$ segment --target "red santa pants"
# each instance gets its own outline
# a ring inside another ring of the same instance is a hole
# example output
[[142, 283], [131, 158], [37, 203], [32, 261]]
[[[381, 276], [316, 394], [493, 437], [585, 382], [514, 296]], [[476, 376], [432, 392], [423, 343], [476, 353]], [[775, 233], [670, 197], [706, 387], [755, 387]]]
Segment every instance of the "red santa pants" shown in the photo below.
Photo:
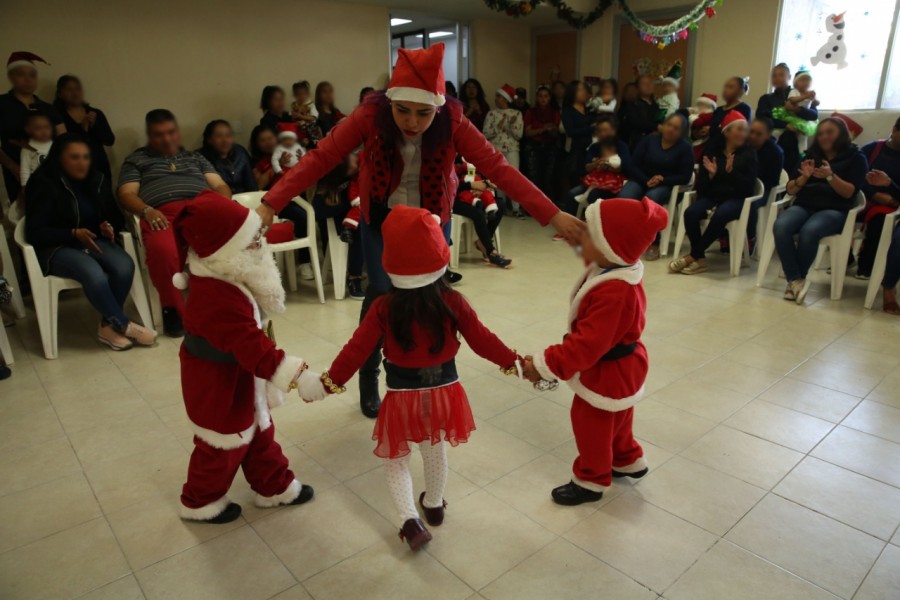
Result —
[[141, 219], [141, 230], [142, 240], [145, 248], [146, 260], [150, 278], [160, 297], [161, 306], [175, 308], [179, 315], [183, 314], [184, 304], [182, 291], [175, 288], [172, 282], [172, 276], [182, 271], [185, 263], [187, 248], [178, 241], [172, 224], [191, 200], [180, 200], [167, 203], [157, 208], [166, 218], [169, 224], [166, 229], [158, 230], [153, 230], [145, 219]]
[[269, 497], [284, 493], [295, 478], [280, 446], [274, 439], [274, 423], [264, 431], [257, 429], [253, 438], [249, 444], [236, 448], [225, 450], [213, 447], [198, 437], [194, 437], [195, 446], [189, 464], [187, 481], [184, 485], [181, 497], [182, 505], [192, 509], [201, 508], [217, 501], [226, 495], [239, 468], [243, 469], [245, 477], [254, 491], [261, 496]]
[[643, 450], [634, 438], [632, 433], [633, 407], [617, 412], [612, 412], [596, 408], [578, 396], [574, 396], [571, 412], [571, 419], [576, 443], [579, 454], [573, 465], [573, 473], [577, 484], [588, 489], [601, 492], [610, 486], [612, 479], [612, 468], [628, 470], [643, 459]]

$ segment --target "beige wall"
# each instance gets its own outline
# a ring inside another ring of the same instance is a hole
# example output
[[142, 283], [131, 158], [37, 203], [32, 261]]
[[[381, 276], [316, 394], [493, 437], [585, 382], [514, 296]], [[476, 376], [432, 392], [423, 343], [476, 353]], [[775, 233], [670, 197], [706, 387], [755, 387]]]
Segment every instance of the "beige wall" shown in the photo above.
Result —
[[485, 90], [489, 104], [493, 105], [493, 98], [497, 89], [506, 82], [514, 87], [527, 86], [531, 79], [531, 29], [526, 22], [509, 19], [508, 21], [488, 20], [475, 20], [470, 24], [471, 48], [470, 73], [481, 82]]
[[127, 0], [120, 2], [48, 0], [33, 2], [6, 0], [0, 26], [3, 55], [12, 50], [31, 50], [51, 62], [52, 66], [40, 68], [40, 97], [50, 101], [57, 76], [70, 72], [81, 76], [89, 100], [105, 111], [118, 137], [111, 157], [116, 168], [126, 154], [142, 143], [142, 118], [149, 108], [165, 107], [174, 111], [182, 125], [185, 146], [197, 147], [204, 124], [215, 117], [242, 124], [238, 139], [244, 145], [261, 114], [258, 108], [260, 91], [265, 84], [277, 84], [287, 88], [297, 79], [329, 80], [335, 85], [338, 107], [347, 113], [355, 106], [361, 86], [383, 84], [388, 71], [388, 8], [346, 4], [325, 0], [304, 0], [292, 17], [290, 6], [282, 2], [247, 2], [236, 0], [157, 0], [150, 2]]

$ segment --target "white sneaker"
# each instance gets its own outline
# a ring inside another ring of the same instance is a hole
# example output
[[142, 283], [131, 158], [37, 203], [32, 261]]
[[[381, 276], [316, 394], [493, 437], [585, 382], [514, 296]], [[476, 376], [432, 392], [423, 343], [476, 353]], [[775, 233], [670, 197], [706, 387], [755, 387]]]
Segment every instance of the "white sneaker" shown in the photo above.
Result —
[[805, 298], [809, 288], [809, 284], [805, 280], [801, 279], [790, 282], [795, 295], [795, 302], [799, 305], [803, 305]]
[[788, 282], [783, 296], [785, 300], [792, 301], [796, 301], [796, 295], [792, 286], [790, 282]]
[[314, 280], [314, 273], [312, 267], [310, 263], [304, 263], [299, 266], [299, 272], [301, 279], [306, 280]]
[[97, 337], [98, 341], [108, 346], [113, 350], [118, 351], [129, 350], [133, 345], [132, 341], [118, 332], [109, 324], [105, 325], [101, 324], [98, 329]]
[[130, 321], [124, 333], [124, 336], [141, 346], [151, 346], [155, 343], [157, 336], [157, 332]]

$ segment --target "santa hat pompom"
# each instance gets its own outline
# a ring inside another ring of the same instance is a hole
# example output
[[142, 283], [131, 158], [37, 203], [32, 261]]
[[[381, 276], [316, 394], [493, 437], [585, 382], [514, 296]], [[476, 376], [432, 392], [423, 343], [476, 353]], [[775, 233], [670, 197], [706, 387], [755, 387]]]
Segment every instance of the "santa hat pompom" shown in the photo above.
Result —
[[180, 290], [184, 290], [188, 289], [189, 279], [188, 273], [184, 272], [180, 272], [172, 275], [172, 283], [175, 288]]

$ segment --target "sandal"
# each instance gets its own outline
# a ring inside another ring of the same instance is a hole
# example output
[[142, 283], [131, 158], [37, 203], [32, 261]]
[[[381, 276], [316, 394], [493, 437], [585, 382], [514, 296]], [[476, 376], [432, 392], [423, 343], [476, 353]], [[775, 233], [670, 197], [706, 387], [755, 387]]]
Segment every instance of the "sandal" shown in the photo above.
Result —
[[688, 263], [684, 257], [671, 261], [668, 265], [668, 271], [673, 274], [677, 273], [681, 273], [684, 269], [688, 267]]
[[884, 305], [883, 308], [883, 312], [896, 316], [900, 316], [900, 305], [896, 302], [892, 302]]
[[695, 260], [684, 268], [680, 274], [691, 275], [702, 273], [707, 271], [708, 269], [707, 265], [703, 262]]

